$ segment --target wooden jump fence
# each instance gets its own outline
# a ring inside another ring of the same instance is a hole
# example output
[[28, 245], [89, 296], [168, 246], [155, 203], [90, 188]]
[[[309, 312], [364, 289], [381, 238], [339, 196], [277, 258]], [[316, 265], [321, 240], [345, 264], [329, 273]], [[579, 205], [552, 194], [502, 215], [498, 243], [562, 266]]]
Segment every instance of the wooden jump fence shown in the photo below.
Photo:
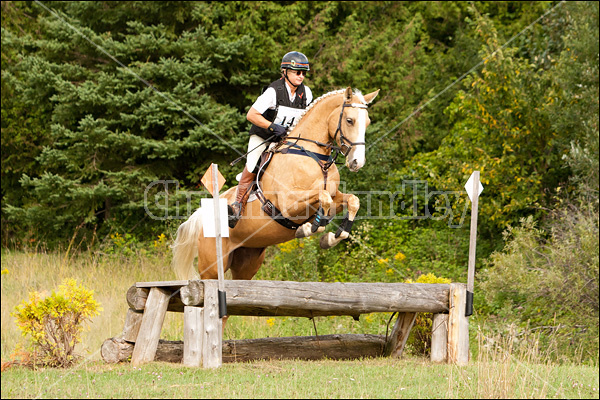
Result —
[[[397, 312], [397, 318], [389, 336], [377, 335], [345, 334], [222, 341], [222, 322], [219, 318], [217, 295], [218, 285], [216, 280], [185, 280], [187, 281], [138, 282], [128, 290], [126, 298], [129, 305], [122, 334], [103, 343], [101, 350], [102, 358], [107, 362], [131, 361], [136, 366], [153, 360], [180, 363], [189, 366], [210, 368], [219, 367], [224, 362], [246, 361], [261, 359], [347, 359], [382, 356], [400, 357], [418, 312], [433, 314], [431, 361], [467, 364], [469, 357], [468, 319], [465, 315], [466, 289], [465, 284], [341, 283], [275, 281], [247, 281], [225, 280], [228, 315], [309, 317], [343, 315], [355, 317], [364, 314], [379, 312]], [[167, 311], [184, 313], [184, 341], [164, 341], [159, 338]]]

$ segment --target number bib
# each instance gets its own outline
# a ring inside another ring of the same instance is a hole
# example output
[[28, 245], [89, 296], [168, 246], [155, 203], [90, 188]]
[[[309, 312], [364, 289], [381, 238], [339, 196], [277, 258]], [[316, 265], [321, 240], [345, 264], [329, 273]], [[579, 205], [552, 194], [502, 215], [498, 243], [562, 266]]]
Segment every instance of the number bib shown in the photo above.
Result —
[[298, 108], [294, 108], [283, 106], [278, 106], [277, 114], [275, 118], [274, 123], [285, 126], [289, 128], [295, 126], [300, 118], [304, 113], [305, 109]]

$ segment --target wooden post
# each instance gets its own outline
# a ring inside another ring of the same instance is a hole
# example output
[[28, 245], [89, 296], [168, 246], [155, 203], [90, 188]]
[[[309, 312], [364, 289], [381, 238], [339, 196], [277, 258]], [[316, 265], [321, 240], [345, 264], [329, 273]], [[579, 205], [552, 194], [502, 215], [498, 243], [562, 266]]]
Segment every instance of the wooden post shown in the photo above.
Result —
[[450, 290], [450, 306], [448, 320], [448, 362], [460, 365], [466, 365], [469, 360], [469, 342], [468, 319], [465, 315], [466, 297], [466, 288], [464, 284], [456, 283], [452, 283]]
[[387, 343], [384, 355], [387, 356], [398, 358], [402, 357], [403, 350], [404, 348], [410, 332], [414, 324], [417, 313], [405, 312], [400, 312], [397, 317], [396, 322], [391, 333], [388, 343]]
[[204, 282], [204, 329], [202, 343], [202, 356], [204, 368], [217, 368], [222, 366], [222, 322], [219, 317], [218, 302], [218, 283], [209, 280]]
[[218, 164], [211, 164], [212, 172], [212, 178], [214, 205], [215, 231], [216, 237], [216, 248], [217, 256], [218, 274], [219, 290], [224, 292], [224, 269], [222, 255], [222, 245], [221, 230], [219, 192], [220, 191], [218, 179]]
[[475, 271], [476, 249], [477, 228], [478, 210], [478, 200], [480, 193], [480, 171], [474, 171], [471, 177], [472, 183], [471, 190], [469, 194], [472, 203], [471, 212], [470, 234], [468, 267], [466, 303], [466, 315], [468, 316], [472, 315], [473, 309], [474, 277]]
[[141, 325], [132, 356], [132, 365], [137, 366], [143, 363], [154, 361], [162, 327], [169, 302], [170, 294], [168, 291], [159, 288], [153, 287], [150, 291], [143, 316]]
[[432, 328], [431, 351], [430, 358], [432, 362], [447, 362], [448, 329], [448, 314], [433, 314]]
[[227, 314], [226, 303], [226, 293], [224, 287], [224, 272], [222, 248], [221, 225], [220, 203], [219, 190], [220, 192], [218, 165], [216, 164], [212, 164], [212, 179], [214, 203], [216, 246], [218, 273], [218, 290], [219, 312], [219, 317], [222, 318]]
[[138, 312], [130, 308], [127, 312], [123, 331], [121, 337], [123, 340], [134, 343], [136, 342], [140, 329], [143, 317], [143, 312]]
[[184, 330], [183, 363], [185, 366], [196, 367], [200, 367], [202, 364], [203, 334], [204, 333], [203, 308], [198, 307], [184, 306]]

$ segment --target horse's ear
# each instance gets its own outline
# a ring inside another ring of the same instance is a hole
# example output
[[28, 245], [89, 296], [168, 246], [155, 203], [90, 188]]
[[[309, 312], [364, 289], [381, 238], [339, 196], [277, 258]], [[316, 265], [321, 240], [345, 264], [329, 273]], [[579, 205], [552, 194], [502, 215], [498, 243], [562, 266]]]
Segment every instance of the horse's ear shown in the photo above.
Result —
[[345, 92], [345, 102], [347, 103], [351, 103], [353, 95], [351, 87], [347, 87], [346, 91]]
[[380, 90], [378, 89], [377, 91], [370, 93], [366, 95], [364, 95], [364, 98], [367, 104], [370, 104], [375, 98], [378, 94]]

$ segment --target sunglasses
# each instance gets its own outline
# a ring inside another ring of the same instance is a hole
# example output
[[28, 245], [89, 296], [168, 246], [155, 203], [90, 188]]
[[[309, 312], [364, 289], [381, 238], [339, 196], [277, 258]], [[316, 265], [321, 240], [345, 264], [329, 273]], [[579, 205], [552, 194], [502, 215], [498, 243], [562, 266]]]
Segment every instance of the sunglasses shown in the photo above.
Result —
[[301, 75], [306, 76], [307, 71], [301, 70], [293, 70], [293, 73], [294, 71], [296, 75]]

